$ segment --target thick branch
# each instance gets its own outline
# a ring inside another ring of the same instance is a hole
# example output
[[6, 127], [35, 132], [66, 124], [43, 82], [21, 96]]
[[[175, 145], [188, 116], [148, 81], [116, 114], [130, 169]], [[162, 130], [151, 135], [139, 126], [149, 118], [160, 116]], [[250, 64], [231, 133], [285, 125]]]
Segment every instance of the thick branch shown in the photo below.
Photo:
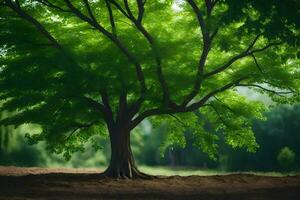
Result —
[[119, 106], [117, 115], [116, 120], [116, 122], [117, 124], [124, 123], [124, 119], [126, 122], [128, 119], [127, 120], [128, 115], [127, 110], [127, 92], [126, 88], [122, 88], [119, 98]]
[[99, 103], [96, 101], [88, 97], [85, 96], [82, 98], [86, 101], [89, 106], [95, 110], [101, 111], [104, 115], [105, 110], [104, 105], [103, 105], [100, 103]]
[[212, 97], [231, 88], [231, 87], [236, 86], [242, 81], [247, 79], [249, 77], [241, 77], [243, 78], [239, 78], [239, 79], [229, 83], [218, 89], [212, 91], [205, 96], [197, 102], [194, 103], [187, 107], [182, 107], [170, 108], [166, 110], [160, 109], [158, 108], [152, 109], [145, 111], [132, 120], [131, 127], [133, 128], [146, 118], [151, 116], [165, 114], [169, 114], [182, 113], [194, 111], [207, 104], [204, 104]]
[[131, 121], [131, 129], [132, 129], [142, 122], [142, 121], [148, 117], [156, 115], [164, 114], [168, 114], [168, 112], [166, 111], [164, 111], [158, 108], [154, 108], [154, 109], [147, 110], [140, 114], [135, 118]]
[[106, 91], [101, 91], [100, 93], [103, 105], [104, 105], [104, 119], [108, 127], [108, 128], [110, 131], [114, 129], [115, 125], [114, 117], [113, 116], [113, 112], [109, 103], [109, 99], [108, 95]]
[[237, 80], [227, 84], [220, 88], [213, 91], [209, 93], [200, 100], [198, 102], [194, 103], [187, 107], [188, 110], [193, 111], [191, 110], [195, 110], [197, 109], [203, 105], [204, 105], [204, 103], [212, 97], [219, 93], [223, 92], [232, 87], [232, 86], [236, 86], [238, 84], [242, 81], [248, 78], [249, 77], [242, 77]]

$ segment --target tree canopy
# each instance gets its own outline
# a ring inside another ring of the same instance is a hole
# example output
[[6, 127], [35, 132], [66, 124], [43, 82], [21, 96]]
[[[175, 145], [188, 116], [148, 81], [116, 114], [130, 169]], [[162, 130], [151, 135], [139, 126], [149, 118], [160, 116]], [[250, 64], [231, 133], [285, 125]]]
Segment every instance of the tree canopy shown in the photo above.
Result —
[[242, 0], [238, 1], [230, 0], [95, 0], [0, 0], [0, 16], [0, 81], [1, 109], [13, 113], [1, 121], [1, 125], [20, 125], [26, 123], [39, 124], [43, 130], [38, 134], [28, 134], [28, 139], [33, 143], [46, 139], [49, 150], [69, 157], [72, 152], [83, 150], [85, 142], [97, 135], [109, 135], [112, 139], [112, 132], [130, 131], [147, 118], [158, 124], [161, 119], [169, 123], [169, 142], [185, 145], [182, 130], [188, 127], [194, 133], [196, 145], [212, 157], [217, 153], [216, 136], [203, 127], [206, 120], [213, 124], [213, 129], [224, 131], [226, 142], [234, 147], [244, 147], [253, 152], [258, 146], [252, 131], [251, 118], [263, 119], [262, 113], [266, 108], [262, 103], [250, 100], [240, 94], [239, 90], [246, 88], [269, 95], [274, 102], [283, 103], [299, 102], [300, 73], [299, 68], [299, 43], [300, 3], [295, 0], [272, 0], [268, 1]]

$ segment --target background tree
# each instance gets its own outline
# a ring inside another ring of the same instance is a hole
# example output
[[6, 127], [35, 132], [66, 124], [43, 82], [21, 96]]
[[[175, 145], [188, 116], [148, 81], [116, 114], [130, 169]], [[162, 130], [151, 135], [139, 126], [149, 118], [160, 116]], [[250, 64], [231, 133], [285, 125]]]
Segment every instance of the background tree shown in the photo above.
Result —
[[[247, 171], [251, 170], [262, 171], [272, 171], [281, 170], [277, 158], [281, 151], [286, 147], [291, 151], [295, 153], [295, 160], [299, 169], [300, 163], [300, 157], [299, 159], [300, 151], [299, 145], [300, 137], [299, 131], [300, 125], [300, 104], [293, 105], [295, 106], [288, 105], [284, 105], [278, 106], [274, 108], [269, 112], [265, 114], [267, 119], [268, 120], [264, 121], [255, 120], [253, 124], [253, 130], [255, 134], [257, 142], [260, 147], [256, 153], [252, 155], [249, 154], [243, 150], [233, 151], [227, 148], [222, 151], [222, 153], [227, 152], [229, 159], [228, 168], [233, 171], [237, 170], [242, 171], [240, 170]], [[286, 155], [287, 150], [285, 150], [282, 155]]]
[[[13, 131], [13, 127], [9, 126], [8, 127], [0, 126], [0, 154], [4, 151], [8, 150], [9, 148], [9, 142], [11, 139], [11, 135], [9, 134]], [[0, 115], [0, 119], [2, 118], [4, 118], [2, 117], [6, 115], [6, 113], [1, 113]]]
[[[111, 144], [111, 159], [110, 164], [104, 175], [123, 178], [146, 177], [146, 175], [138, 171], [135, 165], [130, 146], [130, 132], [147, 117], [157, 122], [162, 119], [169, 123], [169, 131], [168, 142], [185, 146], [182, 130], [189, 126], [195, 136], [195, 144], [212, 157], [216, 154], [218, 137], [203, 128], [205, 120], [212, 122], [214, 129], [224, 131], [226, 142], [234, 147], [245, 147], [252, 152], [258, 147], [251, 129], [251, 117], [262, 118], [263, 105], [249, 100], [239, 94], [239, 87], [253, 88], [270, 95], [275, 102], [299, 101], [299, 61], [297, 57], [299, 29], [299, 2], [291, 0], [280, 1], [274, 0], [266, 2], [250, 0], [235, 1], [231, 0], [188, 0], [184, 1], [108, 0], [98, 1], [78, 0], [74, 1], [66, 0], [55, 1], [49, 0], [0, 0], [1, 70], [0, 84], [1, 98], [4, 102], [0, 109], [17, 113], [1, 121], [2, 125], [31, 123], [41, 125], [43, 131], [38, 134], [27, 134], [29, 141], [33, 143], [43, 140], [47, 141], [48, 149], [56, 153], [63, 153], [67, 159], [71, 153], [84, 149], [83, 144], [98, 134], [105, 135], [107, 130]], [[197, 112], [200, 112], [205, 119], [199, 122]]]

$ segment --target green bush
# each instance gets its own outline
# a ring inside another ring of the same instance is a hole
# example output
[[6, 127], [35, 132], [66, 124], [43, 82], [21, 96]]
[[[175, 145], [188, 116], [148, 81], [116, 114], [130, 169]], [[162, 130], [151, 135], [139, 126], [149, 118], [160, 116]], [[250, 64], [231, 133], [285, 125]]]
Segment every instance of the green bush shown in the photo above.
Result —
[[285, 147], [281, 149], [278, 154], [277, 159], [280, 170], [285, 171], [291, 171], [295, 169], [296, 163], [295, 159], [296, 155], [293, 150], [292, 151], [289, 147]]

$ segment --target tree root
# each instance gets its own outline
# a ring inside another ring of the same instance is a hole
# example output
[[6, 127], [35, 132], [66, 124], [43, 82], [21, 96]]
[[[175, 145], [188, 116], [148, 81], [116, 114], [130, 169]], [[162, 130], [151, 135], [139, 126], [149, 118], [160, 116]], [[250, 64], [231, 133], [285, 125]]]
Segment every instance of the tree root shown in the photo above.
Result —
[[150, 180], [158, 178], [157, 176], [151, 175], [141, 172], [135, 167], [131, 168], [131, 170], [113, 169], [112, 169], [109, 167], [102, 173], [100, 175], [101, 178], [119, 179], [124, 179], [122, 180], [131, 179], [149, 180]]

